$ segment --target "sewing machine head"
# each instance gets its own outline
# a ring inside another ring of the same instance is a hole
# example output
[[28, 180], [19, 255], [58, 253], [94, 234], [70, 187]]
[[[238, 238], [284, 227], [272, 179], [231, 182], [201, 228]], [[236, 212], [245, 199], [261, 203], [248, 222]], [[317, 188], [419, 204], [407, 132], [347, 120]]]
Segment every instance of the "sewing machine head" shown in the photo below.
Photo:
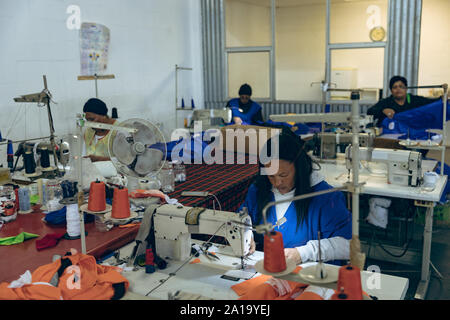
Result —
[[247, 213], [237, 213], [200, 208], [184, 207], [166, 204], [159, 207], [155, 210], [154, 217], [154, 233], [157, 253], [162, 257], [169, 257], [175, 260], [185, 260], [191, 255], [191, 234], [203, 234], [219, 236], [226, 238], [231, 248], [231, 253], [234, 257], [241, 258], [245, 257], [249, 252], [252, 235], [251, 224], [251, 219]]
[[[337, 157], [337, 153], [341, 153], [345, 152], [346, 147], [352, 143], [352, 133], [348, 132], [320, 132], [318, 134], [319, 138], [323, 140], [323, 151], [322, 155], [324, 159], [334, 159]], [[370, 133], [359, 133], [360, 147], [365, 147], [372, 148], [375, 136], [374, 134], [369, 132]]]
[[[365, 161], [382, 162], [387, 164], [388, 178], [388, 183], [404, 186], [413, 186], [415, 187], [420, 185], [422, 178], [422, 156], [420, 152], [405, 150], [401, 150], [377, 148], [371, 148], [361, 147], [359, 153], [360, 160]], [[345, 153], [346, 163], [346, 168], [350, 170], [352, 167], [352, 147], [348, 146]]]
[[223, 108], [225, 109], [208, 109], [194, 110], [193, 113], [192, 117], [192, 121], [202, 121], [202, 128], [204, 129], [215, 128], [219, 126], [214, 126], [212, 123], [212, 119], [217, 119], [215, 118], [221, 119], [226, 123], [230, 123], [232, 119], [232, 113], [231, 109], [227, 108]]

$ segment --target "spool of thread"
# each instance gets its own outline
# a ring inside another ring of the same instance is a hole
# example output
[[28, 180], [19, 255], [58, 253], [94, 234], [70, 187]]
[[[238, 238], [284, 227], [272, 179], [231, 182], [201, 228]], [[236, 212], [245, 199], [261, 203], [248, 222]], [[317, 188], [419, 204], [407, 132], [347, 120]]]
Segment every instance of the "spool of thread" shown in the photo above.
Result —
[[18, 192], [19, 198], [19, 213], [28, 213], [32, 212], [31, 208], [30, 199], [30, 190], [27, 188], [20, 188]]
[[122, 187], [114, 189], [111, 217], [114, 219], [125, 219], [130, 217], [130, 204], [129, 200], [128, 189], [126, 188], [120, 188]]
[[80, 227], [81, 225], [80, 221], [80, 217], [78, 209], [78, 204], [68, 204], [66, 208], [66, 217], [67, 229], [67, 233], [71, 238], [75, 238], [80, 236], [81, 235], [81, 231]]
[[62, 182], [61, 183], [61, 187], [63, 191], [63, 198], [73, 198], [75, 195], [77, 191], [77, 182], [74, 182], [66, 180]]
[[48, 168], [50, 167], [50, 163], [49, 150], [45, 147], [44, 146], [41, 150], [41, 152], [40, 163], [42, 168]]
[[13, 204], [7, 204], [4, 208], [4, 213], [2, 213], [6, 216], [11, 216], [15, 214], [15, 209]]
[[431, 187], [435, 187], [438, 179], [438, 174], [435, 172], [425, 172], [423, 176], [424, 184], [426, 186]]
[[334, 300], [363, 300], [362, 291], [362, 287], [361, 280], [360, 269], [351, 265], [347, 265], [340, 267], [337, 285], [337, 291], [339, 292], [334, 295]]
[[8, 167], [12, 169], [13, 167], [14, 158], [14, 154], [12, 142], [11, 140], [8, 140], [7, 151], [7, 159]]
[[31, 151], [27, 151], [24, 155], [24, 159], [25, 173], [28, 174], [34, 174], [36, 166], [33, 153]]
[[20, 205], [19, 200], [19, 188], [15, 188], [14, 190], [15, 196], [15, 209], [18, 210], [19, 210]]
[[42, 205], [44, 205], [44, 184], [43, 179], [38, 179], [37, 182], [37, 188], [39, 199], [39, 203]]
[[105, 184], [98, 180], [94, 182], [91, 182], [90, 187], [88, 205], [88, 210], [94, 212], [98, 212], [105, 211], [106, 209], [106, 193]]
[[112, 110], [112, 114], [111, 118], [113, 119], [117, 119], [118, 117], [118, 113], [117, 108], [113, 107]]
[[275, 231], [273, 231], [269, 234], [265, 234], [264, 239], [264, 269], [269, 272], [274, 273], [282, 272], [287, 269], [284, 251], [282, 233]]

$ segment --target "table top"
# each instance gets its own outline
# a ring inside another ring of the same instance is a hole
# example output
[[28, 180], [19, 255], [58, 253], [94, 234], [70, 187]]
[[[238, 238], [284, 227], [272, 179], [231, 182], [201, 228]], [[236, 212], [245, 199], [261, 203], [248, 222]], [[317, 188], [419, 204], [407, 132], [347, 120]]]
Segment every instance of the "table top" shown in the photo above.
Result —
[[[359, 182], [364, 184], [361, 189], [361, 193], [382, 196], [419, 200], [424, 201], [439, 202], [446, 185], [447, 180], [447, 176], [443, 175], [444, 176], [439, 175], [435, 189], [432, 191], [426, 191], [419, 187], [402, 186], [393, 184], [388, 184], [386, 173], [382, 174], [370, 174], [365, 168], [359, 171]], [[334, 187], [342, 187], [348, 180], [348, 171], [345, 166], [345, 163], [338, 160], [334, 163], [320, 163], [321, 171], [325, 176], [328, 183]], [[429, 160], [423, 160], [424, 167], [428, 166], [432, 166], [432, 163], [427, 164]]]
[[[143, 268], [136, 271], [128, 271], [123, 274], [130, 282], [129, 291], [155, 299], [162, 299], [167, 300], [169, 294], [173, 294], [178, 290], [188, 293], [200, 295], [204, 297], [219, 300], [235, 300], [240, 297], [231, 289], [232, 286], [245, 280], [234, 281], [221, 278], [227, 271], [232, 269], [232, 267], [216, 265], [212, 265], [202, 258], [200, 263], [191, 264], [187, 263], [180, 268], [183, 262], [179, 261], [169, 261], [168, 267], [163, 270], [158, 270], [154, 273], [150, 274], [146, 274]], [[401, 300], [405, 297], [409, 284], [409, 279], [379, 273], [374, 277], [374, 272], [365, 271], [361, 272], [362, 289], [370, 295], [375, 296], [381, 300]], [[251, 257], [253, 262], [249, 262], [249, 268], [245, 271], [254, 273], [254, 277], [262, 275], [255, 271], [253, 265], [260, 260], [264, 258], [264, 253], [256, 251]], [[304, 283], [308, 283], [294, 273], [279, 278]], [[332, 283], [316, 285], [332, 289], [336, 289], [337, 282]], [[121, 256], [126, 256], [131, 249], [131, 246], [125, 246], [121, 251]], [[304, 268], [316, 264], [316, 262], [310, 262], [299, 265]], [[338, 270], [339, 266], [327, 265], [329, 267]], [[223, 255], [217, 254], [226, 262]]]
[[[189, 206], [201, 206], [212, 208], [214, 198], [188, 197], [182, 197], [181, 192], [186, 190], [193, 191], [207, 191], [216, 195], [220, 202], [223, 210], [236, 212], [245, 197], [246, 192], [251, 182], [258, 172], [258, 164], [249, 164], [248, 156], [242, 155], [235, 158], [237, 164], [230, 165], [226, 164], [196, 164], [186, 165], [187, 180], [182, 183], [177, 183], [175, 191], [169, 194], [169, 198], [174, 198], [184, 205]], [[42, 239], [47, 234], [66, 232], [66, 226], [55, 226], [49, 225], [42, 221], [46, 214], [37, 212], [26, 215], [18, 215], [16, 220], [5, 224], [0, 231], [0, 238], [15, 236], [23, 232], [38, 234], [38, 238], [31, 239], [23, 243], [10, 246], [0, 246], [0, 260], [8, 259], [8, 263], [0, 263], [0, 282], [5, 281], [9, 282], [17, 279], [27, 270], [33, 271], [38, 267], [52, 262], [53, 255], [63, 255], [73, 247], [81, 252], [81, 240], [71, 240], [61, 239], [56, 247], [36, 251], [36, 240]], [[86, 248], [87, 254], [94, 255], [97, 259], [135, 240], [139, 227], [125, 228], [120, 228], [116, 226], [108, 232], [101, 232], [97, 230], [94, 222], [85, 224], [87, 234], [86, 239]]]
[[[15, 236], [23, 232], [27, 232], [40, 235], [38, 238], [31, 239], [19, 244], [7, 246], [0, 246], [0, 281], [10, 282], [19, 278], [25, 271], [29, 270], [32, 272], [38, 267], [52, 262], [53, 255], [59, 255], [64, 256], [72, 247], [81, 252], [81, 239], [71, 240], [61, 239], [57, 246], [39, 251], [36, 248], [36, 240], [42, 239], [46, 234], [61, 233], [66, 233], [66, 226], [54, 226], [46, 224], [42, 220], [46, 214], [37, 212], [24, 215], [18, 215], [16, 220], [5, 224], [0, 231], [0, 238]], [[116, 226], [107, 232], [101, 232], [96, 229], [94, 222], [84, 224], [87, 233], [86, 240], [86, 253], [98, 258], [121, 247], [134, 240], [139, 229], [138, 227], [124, 228], [120, 228]]]

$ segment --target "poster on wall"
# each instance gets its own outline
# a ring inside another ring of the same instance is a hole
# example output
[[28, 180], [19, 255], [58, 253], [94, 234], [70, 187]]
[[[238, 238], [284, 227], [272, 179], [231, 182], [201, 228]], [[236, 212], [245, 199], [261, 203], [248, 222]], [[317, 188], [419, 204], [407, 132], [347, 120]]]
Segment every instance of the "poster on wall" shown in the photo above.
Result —
[[106, 71], [108, 63], [108, 57], [110, 38], [110, 31], [106, 26], [95, 23], [82, 23], [80, 30], [80, 47], [81, 69], [81, 75], [85, 76], [100, 75]]

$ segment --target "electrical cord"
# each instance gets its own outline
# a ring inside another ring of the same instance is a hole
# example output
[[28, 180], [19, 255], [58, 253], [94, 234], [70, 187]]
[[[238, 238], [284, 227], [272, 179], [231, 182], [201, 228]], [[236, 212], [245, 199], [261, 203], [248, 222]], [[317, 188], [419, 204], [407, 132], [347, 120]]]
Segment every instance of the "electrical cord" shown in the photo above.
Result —
[[208, 193], [208, 196], [213, 196], [217, 202], [219, 206], [219, 210], [222, 211], [222, 209], [221, 204], [216, 195], [212, 193]]
[[[147, 296], [151, 293], [157, 289], [165, 283], [171, 278], [176, 275], [176, 273], [188, 263], [188, 262], [195, 256], [191, 253], [187, 259], [173, 272], [169, 273], [169, 275], [166, 279], [162, 279], [160, 280], [160, 284], [147, 293], [146, 296]], [[220, 226], [208, 240], [202, 244], [203, 247], [210, 243], [210, 242], [220, 229], [225, 226], [225, 223], [224, 223], [220, 225]]]

